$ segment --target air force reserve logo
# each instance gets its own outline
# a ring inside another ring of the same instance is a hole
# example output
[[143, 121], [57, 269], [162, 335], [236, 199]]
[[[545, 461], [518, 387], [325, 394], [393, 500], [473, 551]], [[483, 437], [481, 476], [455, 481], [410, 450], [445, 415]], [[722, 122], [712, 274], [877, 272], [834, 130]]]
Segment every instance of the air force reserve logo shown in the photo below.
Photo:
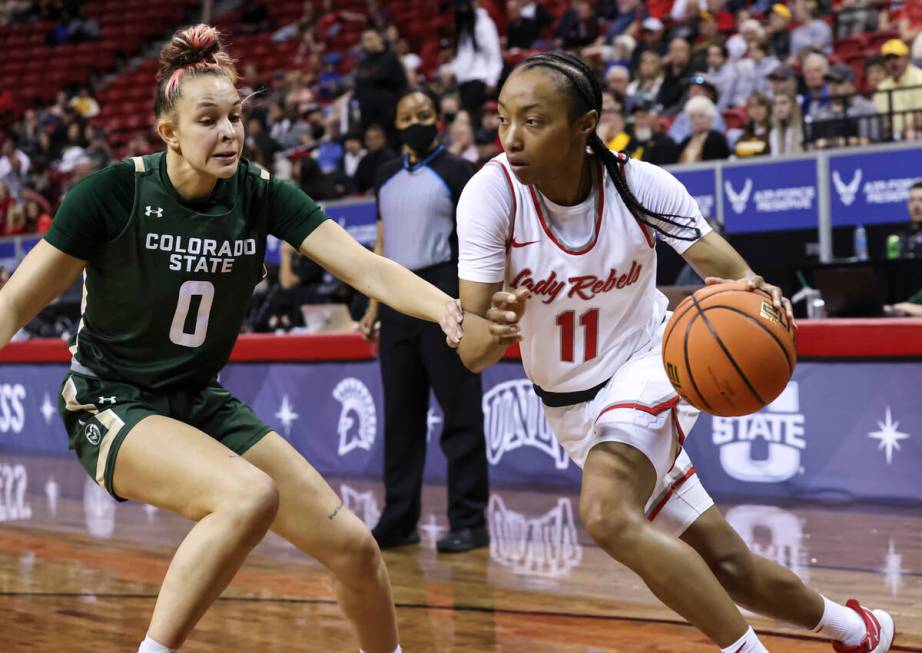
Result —
[[747, 179], [740, 193], [736, 192], [728, 180], [724, 182], [724, 187], [728, 198], [735, 213], [742, 214], [746, 209], [753, 187], [752, 179]]
[[375, 441], [377, 420], [375, 405], [371, 394], [365, 384], [358, 379], [350, 377], [340, 381], [334, 389], [331, 395], [342, 405], [337, 426], [339, 437], [338, 453], [341, 457], [358, 448], [370, 451]]
[[779, 483], [790, 479], [803, 471], [801, 464], [801, 453], [806, 447], [804, 436], [804, 416], [800, 413], [798, 383], [792, 380], [779, 397], [760, 412], [747, 416], [731, 418], [713, 417], [713, 443], [719, 448], [721, 465], [729, 476], [739, 481], [754, 483]]
[[862, 179], [863, 173], [860, 167], [855, 172], [851, 182], [845, 183], [837, 170], [832, 172], [832, 178], [835, 188], [840, 200], [845, 207], [849, 206], [855, 201]]
[[554, 462], [555, 468], [559, 470], [567, 469], [569, 460], [565, 451], [556, 439], [546, 421], [540, 400], [534, 392], [530, 381], [526, 379], [518, 379], [498, 384], [485, 393], [482, 402], [484, 415], [487, 446], [487, 456], [491, 465], [497, 465], [506, 453], [526, 446], [546, 453]]

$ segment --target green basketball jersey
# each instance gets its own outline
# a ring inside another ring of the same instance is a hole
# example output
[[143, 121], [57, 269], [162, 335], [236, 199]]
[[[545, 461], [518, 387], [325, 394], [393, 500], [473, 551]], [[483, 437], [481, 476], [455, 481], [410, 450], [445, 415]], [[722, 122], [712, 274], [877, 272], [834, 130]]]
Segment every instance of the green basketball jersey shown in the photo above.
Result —
[[[272, 233], [297, 246], [326, 216], [312, 200], [293, 186], [272, 180], [268, 172], [243, 160], [235, 177], [221, 181], [207, 201], [185, 202], [168, 181], [163, 152], [132, 159], [134, 191], [128, 219], [114, 223], [108, 218], [109, 237], [89, 251], [78, 245], [81, 226], [100, 222], [97, 216], [80, 216], [79, 198], [88, 189], [72, 190], [55, 219], [55, 226], [46, 238], [64, 252], [87, 258], [84, 286], [84, 305], [80, 328], [71, 341], [74, 370], [106, 379], [125, 381], [144, 388], [203, 387], [225, 366], [246, 314], [254, 287], [262, 277], [267, 234]], [[83, 205], [93, 205], [95, 201], [88, 197]], [[102, 180], [80, 182], [101, 185]]]

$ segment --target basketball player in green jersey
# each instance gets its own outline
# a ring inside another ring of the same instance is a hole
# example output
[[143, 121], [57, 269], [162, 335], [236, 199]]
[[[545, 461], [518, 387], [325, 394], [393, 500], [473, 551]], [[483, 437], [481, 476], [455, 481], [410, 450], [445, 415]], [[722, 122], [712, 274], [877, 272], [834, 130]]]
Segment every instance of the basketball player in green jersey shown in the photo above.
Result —
[[374, 538], [303, 457], [215, 380], [227, 361], [261, 270], [267, 234], [282, 238], [347, 283], [404, 313], [439, 323], [454, 346], [461, 340], [460, 307], [448, 296], [396, 264], [372, 254], [354, 240], [301, 191], [240, 158], [244, 137], [235, 68], [222, 48], [216, 29], [201, 24], [178, 32], [162, 50], [156, 101], [156, 127], [166, 151], [113, 165], [85, 179], [67, 195], [47, 236], [32, 250], [0, 293], [0, 347], [82, 273], [86, 273], [83, 318], [71, 345], [74, 360], [62, 388], [61, 411], [73, 448], [89, 474], [114, 497], [152, 504], [198, 522], [176, 550], [160, 591], [141, 653], [176, 651], [205, 611], [228, 584], [252, 548], [270, 528], [325, 565], [334, 575], [338, 600], [366, 653], [390, 653], [400, 650], [389, 578]]

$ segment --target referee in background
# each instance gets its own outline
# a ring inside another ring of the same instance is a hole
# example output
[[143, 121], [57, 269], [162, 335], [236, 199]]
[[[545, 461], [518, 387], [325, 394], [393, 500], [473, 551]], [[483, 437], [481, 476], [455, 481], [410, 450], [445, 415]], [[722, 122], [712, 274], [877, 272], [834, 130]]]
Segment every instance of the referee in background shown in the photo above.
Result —
[[[484, 513], [489, 493], [480, 376], [466, 370], [456, 352], [448, 347], [438, 326], [401, 314], [372, 300], [360, 324], [363, 335], [371, 340], [380, 317], [380, 355], [385, 407], [385, 438], [384, 479], [387, 503], [373, 534], [381, 549], [420, 542], [417, 526], [421, 511], [421, 491], [427, 444], [429, 395], [432, 388], [445, 416], [440, 443], [447, 460], [449, 533], [437, 542], [438, 552], [460, 552], [489, 545]], [[398, 98], [395, 124], [404, 146], [404, 156], [380, 166], [375, 183], [378, 216], [375, 252], [398, 262], [452, 296], [458, 297], [456, 208], [462, 189], [475, 171], [469, 162], [448, 152], [438, 139], [438, 102], [429, 89], [409, 88]]]

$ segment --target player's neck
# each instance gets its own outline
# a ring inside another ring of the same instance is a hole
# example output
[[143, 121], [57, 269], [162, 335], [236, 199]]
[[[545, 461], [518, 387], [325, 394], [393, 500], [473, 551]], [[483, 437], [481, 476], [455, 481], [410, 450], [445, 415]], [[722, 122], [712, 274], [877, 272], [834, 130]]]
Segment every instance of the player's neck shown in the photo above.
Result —
[[194, 169], [179, 155], [170, 149], [166, 150], [166, 169], [169, 180], [176, 192], [185, 200], [193, 200], [205, 198], [211, 193], [217, 182], [217, 178], [207, 175], [203, 175]]
[[[580, 172], [579, 177], [571, 178], [565, 175], [560, 175], [553, 179], [537, 184], [539, 190], [544, 197], [555, 204], [562, 206], [573, 206], [585, 201], [592, 190], [591, 168], [588, 158], [584, 156], [581, 165], [579, 166]], [[573, 169], [578, 166], [567, 167], [563, 169]]]

